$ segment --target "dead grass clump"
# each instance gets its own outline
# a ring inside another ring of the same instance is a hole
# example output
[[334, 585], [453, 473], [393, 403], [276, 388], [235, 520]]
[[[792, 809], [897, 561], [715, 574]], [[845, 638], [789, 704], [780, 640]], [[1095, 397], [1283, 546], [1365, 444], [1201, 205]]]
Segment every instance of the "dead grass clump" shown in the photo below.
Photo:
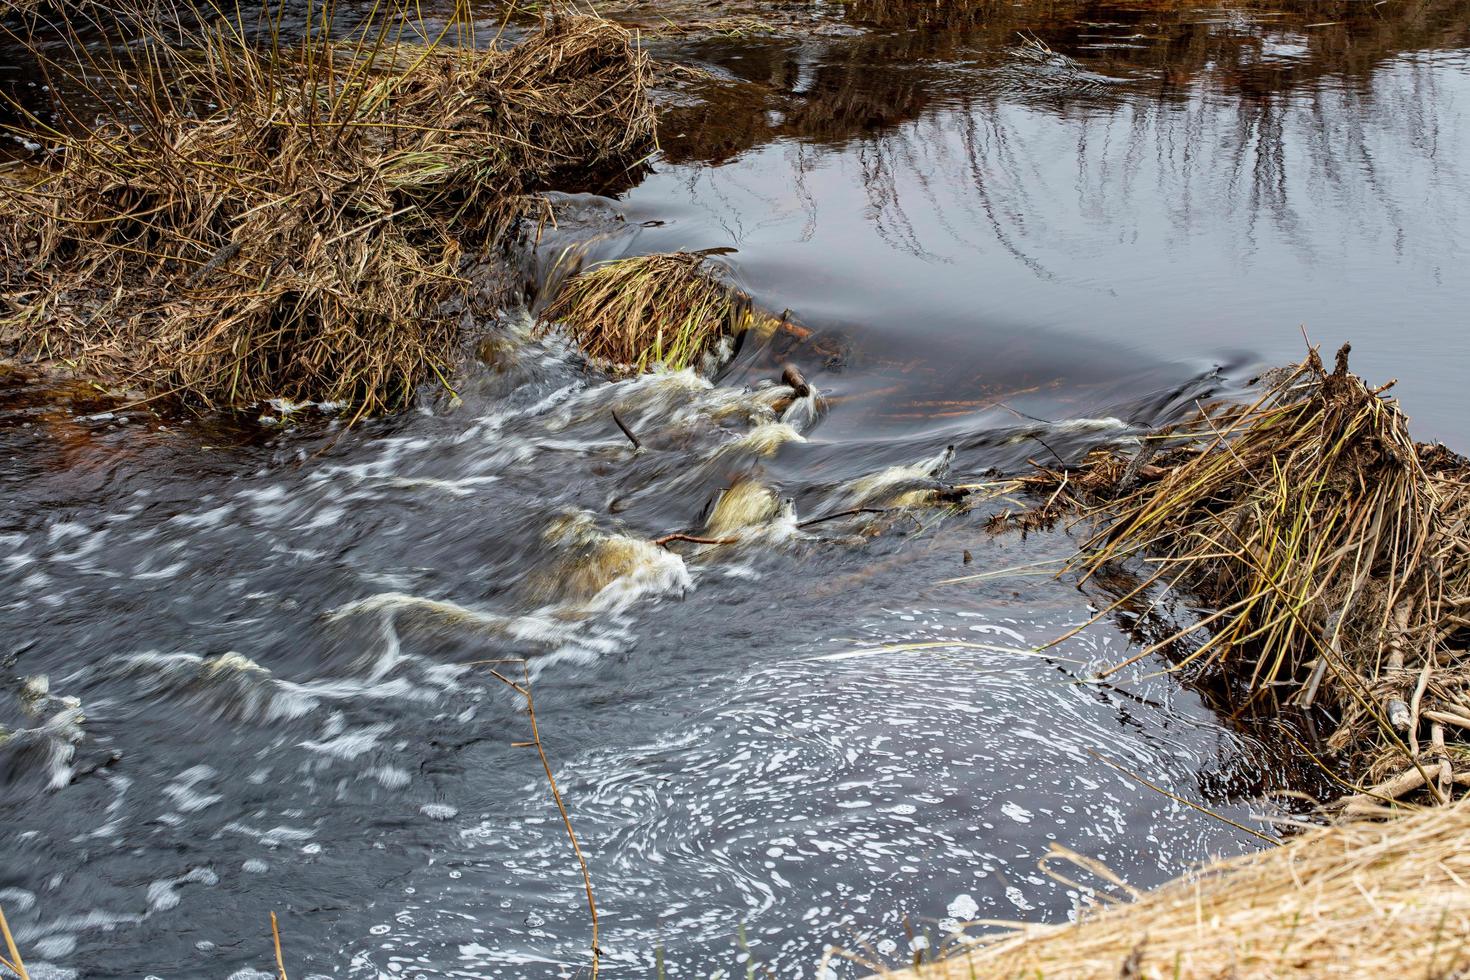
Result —
[[1049, 502], [1068, 501], [1098, 525], [1072, 566], [1086, 576], [1119, 559], [1142, 556], [1155, 571], [1118, 605], [1150, 592], [1159, 602], [1178, 587], [1189, 591], [1216, 610], [1142, 651], [1130, 663], [1203, 631], [1204, 638], [1181, 661], [1245, 683], [1255, 697], [1274, 697], [1332, 708], [1341, 723], [1327, 744], [1350, 755], [1354, 771], [1373, 781], [1395, 774], [1350, 803], [1360, 811], [1426, 786], [1437, 801], [1449, 800], [1470, 756], [1470, 663], [1464, 656], [1470, 628], [1470, 463], [1440, 447], [1414, 443], [1398, 404], [1348, 371], [1346, 346], [1329, 373], [1315, 354], [1280, 378], [1253, 405], [1203, 408], [1193, 420], [1155, 436], [1132, 459], [1107, 451], [1092, 454], [1076, 473], [1046, 472], [1025, 481]]
[[[6, 172], [0, 203], [0, 286], [10, 299], [0, 314], [0, 340], [21, 357], [64, 360], [114, 382], [185, 395], [207, 406], [246, 403], [269, 397], [339, 401], [369, 413], [402, 405], [418, 383], [440, 372], [460, 325], [465, 257], [501, 245], [525, 211], [524, 196], [574, 172], [628, 163], [652, 144], [653, 120], [647, 97], [648, 63], [622, 28], [590, 18], [554, 19], [510, 51], [476, 50], [446, 41], [453, 24], [428, 45], [404, 44], [411, 4], [397, 0], [344, 39], [316, 32], [287, 50], [278, 37], [252, 43], [243, 24], [225, 20], [173, 37], [159, 27], [106, 63], [98, 62], [74, 32], [66, 59], [36, 52], [56, 91], [81, 92], [113, 113], [96, 125], [50, 124], [29, 115], [23, 136], [50, 149], [33, 164]], [[330, 21], [331, 11], [318, 5], [306, 20]]]
[[539, 319], [543, 333], [560, 325], [589, 357], [613, 368], [641, 372], [660, 364], [675, 370], [694, 366], [724, 338], [735, 338], [749, 330], [769, 331], [777, 322], [753, 308], [750, 298], [710, 265], [703, 254], [679, 252], [636, 257], [602, 263], [569, 278]]
[[1075, 924], [1025, 927], [981, 937], [975, 950], [896, 976], [942, 980], [977, 977], [1008, 978], [1220, 978], [1272, 980], [1283, 977], [1457, 977], [1470, 968], [1470, 800], [1382, 823], [1358, 822], [1312, 831], [1275, 848], [1219, 863], [1125, 903], [1086, 910]]

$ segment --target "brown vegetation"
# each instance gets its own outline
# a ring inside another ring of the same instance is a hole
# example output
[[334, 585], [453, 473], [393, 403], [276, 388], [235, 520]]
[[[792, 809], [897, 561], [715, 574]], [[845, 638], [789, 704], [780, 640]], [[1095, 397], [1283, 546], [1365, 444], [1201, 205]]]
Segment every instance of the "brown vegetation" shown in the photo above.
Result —
[[312, 35], [291, 49], [248, 41], [244, 25], [226, 20], [171, 38], [161, 29], [108, 62], [98, 63], [74, 33], [65, 64], [54, 55], [40, 58], [56, 91], [80, 92], [115, 112], [98, 125], [83, 125], [65, 104], [65, 124], [51, 125], [29, 114], [23, 136], [51, 151], [5, 171], [0, 208], [0, 289], [10, 297], [0, 313], [0, 339], [12, 353], [38, 360], [60, 360], [115, 383], [183, 395], [207, 406], [246, 403], [269, 397], [339, 401], [368, 413], [402, 405], [418, 383], [442, 371], [458, 331], [466, 260], [501, 245], [527, 209], [525, 196], [577, 171], [628, 164], [647, 152], [654, 138], [646, 59], [622, 28], [590, 18], [553, 19], [512, 49], [479, 51], [440, 39], [422, 47], [402, 43], [408, 4], [399, 2], [344, 39]]
[[969, 952], [901, 974], [912, 980], [968, 980], [973, 977], [1163, 980], [1230, 977], [1239, 980], [1344, 977], [1459, 977], [1470, 965], [1470, 800], [1381, 823], [1357, 822], [1311, 831], [1279, 847], [1221, 863], [1124, 904], [1105, 905], [1084, 912], [1075, 924], [1024, 927], [980, 937]]
[[753, 328], [766, 333], [777, 325], [772, 318], [754, 309], [748, 296], [734, 285], [701, 254], [681, 252], [641, 256], [598, 264], [569, 278], [539, 319], [542, 333], [560, 326], [589, 357], [612, 369], [644, 371], [660, 364], [674, 370], [695, 366], [723, 339], [738, 337]]
[[23, 15], [31, 12], [39, 6], [40, 0], [0, 0], [0, 16], [15, 15]]
[[1126, 663], [1162, 650], [1205, 675], [1239, 683], [1252, 700], [1328, 708], [1339, 721], [1326, 747], [1347, 756], [1352, 772], [1368, 782], [1345, 801], [1348, 811], [1365, 815], [1419, 790], [1427, 801], [1446, 802], [1470, 779], [1470, 668], [1464, 653], [1470, 634], [1470, 463], [1440, 446], [1413, 442], [1397, 403], [1349, 372], [1345, 346], [1330, 373], [1315, 354], [1274, 382], [1253, 404], [1204, 406], [1192, 419], [1149, 436], [1136, 454], [1097, 450], [1075, 470], [1043, 469], [1010, 485], [1043, 497], [1040, 507], [993, 522], [1031, 526], [1078, 513], [1093, 529], [1070, 567], [1085, 580], [1104, 568], [1139, 559], [1153, 571], [1103, 611], [1157, 612], [1177, 589], [1190, 593], [1215, 610], [1154, 642]]
[[1281, 701], [1330, 708], [1339, 724], [1326, 746], [1346, 756], [1352, 774], [1373, 785], [1353, 786], [1335, 808], [1343, 818], [1263, 852], [1214, 864], [1124, 904], [1086, 908], [1073, 925], [1013, 927], [981, 936], [959, 955], [905, 974], [909, 977], [1196, 977], [1463, 976], [1470, 967], [1470, 743], [1470, 670], [1465, 653], [1470, 625], [1470, 463], [1440, 446], [1413, 442], [1396, 401], [1349, 373], [1345, 346], [1329, 372], [1314, 351], [1303, 363], [1268, 380], [1254, 403], [1203, 406], [1186, 422], [1151, 434], [1134, 454], [1099, 449], [1074, 468], [1042, 469], [999, 489], [1031, 493], [1040, 503], [995, 525], [1034, 527], [1073, 517], [1092, 529], [1069, 568], [1085, 581], [1107, 569], [1151, 567], [1102, 611], [1171, 620], [1162, 604], [1179, 589], [1215, 610], [1142, 650], [1129, 664], [1158, 651], [1197, 668], [1199, 677], [1229, 680], [1273, 711]]

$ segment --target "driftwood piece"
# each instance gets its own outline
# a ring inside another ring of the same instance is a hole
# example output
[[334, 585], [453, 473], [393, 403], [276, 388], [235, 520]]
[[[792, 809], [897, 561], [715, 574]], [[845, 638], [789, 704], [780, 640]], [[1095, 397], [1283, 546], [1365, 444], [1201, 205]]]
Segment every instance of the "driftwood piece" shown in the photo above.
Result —
[[1430, 709], [1423, 711], [1423, 716], [1435, 722], [1451, 725], [1470, 730], [1470, 715]]
[[[1394, 609], [1392, 630], [1388, 640], [1388, 655], [1387, 669], [1394, 674], [1401, 672], [1404, 666], [1403, 638], [1407, 630], [1408, 614], [1409, 610], [1405, 601], [1401, 601]], [[1413, 713], [1400, 692], [1387, 698], [1385, 704], [1385, 711], [1392, 727], [1403, 732], [1409, 732], [1413, 721]]]
[[[1377, 816], [1383, 809], [1382, 804], [1397, 800], [1414, 791], [1426, 786], [1428, 771], [1422, 766], [1415, 766], [1358, 794], [1343, 799], [1342, 813], [1346, 816]], [[1470, 773], [1451, 774], [1451, 785], [1462, 786], [1470, 785]]]
[[1439, 761], [1438, 782], [1438, 788], [1441, 797], [1447, 800], [1451, 798], [1451, 791], [1454, 781], [1453, 765], [1446, 747], [1443, 724], [1436, 723], [1431, 726], [1431, 743], [1433, 750]]
[[667, 548], [670, 543], [680, 541], [708, 545], [726, 545], [735, 543], [740, 539], [736, 537], [714, 538], [702, 537], [681, 533], [673, 533], [654, 539], [653, 544]]

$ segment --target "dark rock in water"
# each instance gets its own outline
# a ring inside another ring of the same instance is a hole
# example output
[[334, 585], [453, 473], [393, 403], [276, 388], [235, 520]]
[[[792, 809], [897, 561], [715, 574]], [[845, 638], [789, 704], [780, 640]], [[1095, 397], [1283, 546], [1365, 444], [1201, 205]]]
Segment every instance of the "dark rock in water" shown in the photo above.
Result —
[[784, 367], [781, 377], [782, 383], [792, 388], [799, 399], [810, 395], [811, 389], [799, 368], [793, 364], [788, 364]]

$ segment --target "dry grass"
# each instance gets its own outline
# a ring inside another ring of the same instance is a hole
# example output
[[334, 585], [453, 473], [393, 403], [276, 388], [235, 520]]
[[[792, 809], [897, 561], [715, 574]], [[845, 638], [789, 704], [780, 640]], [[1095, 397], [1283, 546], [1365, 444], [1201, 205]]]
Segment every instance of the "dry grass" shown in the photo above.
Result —
[[[58, 151], [7, 173], [0, 203], [0, 284], [10, 300], [0, 314], [0, 339], [19, 356], [70, 362], [86, 373], [219, 406], [275, 397], [346, 402], [367, 413], [400, 406], [420, 382], [442, 372], [460, 326], [466, 258], [502, 245], [525, 211], [525, 196], [573, 172], [627, 164], [647, 152], [653, 137], [648, 63], [622, 28], [585, 17], [552, 20], [508, 52], [455, 44], [457, 20], [426, 45], [407, 45], [412, 0], [395, 0], [345, 38], [320, 30], [287, 49], [274, 34], [264, 43], [247, 40], [246, 25], [225, 18], [175, 37], [148, 17], [118, 20], [115, 31], [143, 30], [144, 38], [107, 62], [97, 62], [75, 31], [65, 59], [38, 53], [56, 91], [80, 92], [115, 113], [95, 126], [28, 119], [23, 136]], [[311, 15], [325, 25], [334, 12], [318, 3]]]
[[1155, 434], [1134, 457], [1099, 450], [1073, 472], [1049, 471], [1018, 481], [1048, 500], [1030, 521], [1081, 511], [1095, 528], [1070, 568], [1085, 578], [1124, 559], [1143, 558], [1153, 572], [1103, 614], [1144, 602], [1153, 610], [1182, 588], [1215, 609], [1143, 650], [1129, 664], [1162, 649], [1209, 675], [1239, 682], [1256, 699], [1283, 699], [1330, 708], [1341, 721], [1328, 746], [1349, 756], [1354, 773], [1377, 784], [1349, 805], [1361, 813], [1427, 786], [1426, 798], [1445, 802], [1465, 779], [1470, 753], [1470, 665], [1464, 656], [1470, 628], [1470, 464], [1439, 446], [1414, 443], [1397, 403], [1348, 372], [1346, 346], [1329, 373], [1315, 354], [1279, 378], [1255, 404], [1206, 407], [1182, 426]]
[[754, 309], [748, 296], [737, 288], [701, 254], [680, 252], [642, 256], [603, 263], [570, 277], [540, 317], [542, 333], [560, 326], [591, 359], [612, 368], [629, 371], [646, 371], [659, 364], [674, 370], [697, 365], [724, 338], [737, 338], [748, 330], [769, 331], [777, 322]]
[[1470, 801], [1380, 823], [1359, 822], [1313, 831], [1276, 848], [1223, 862], [1125, 903], [1085, 911], [1075, 925], [1023, 927], [980, 937], [977, 950], [891, 977], [931, 980], [968, 980], [972, 978], [1148, 978], [1233, 978], [1415, 977], [1436, 980], [1466, 976], [1470, 960]]
[[7, 956], [0, 956], [0, 964], [21, 980], [29, 980], [29, 974], [9, 928], [7, 920], [2, 909], [0, 909], [0, 933], [5, 944]]
[[9, 16], [20, 16], [32, 13], [41, 5], [41, 0], [0, 0], [0, 17]]
[[1470, 715], [1470, 463], [1440, 446], [1415, 443], [1398, 403], [1349, 372], [1346, 346], [1329, 372], [1314, 350], [1303, 363], [1268, 380], [1255, 403], [1202, 405], [1189, 421], [1153, 434], [1134, 455], [1099, 449], [1074, 468], [1041, 470], [986, 492], [1028, 492], [1039, 504], [993, 523], [1037, 528], [1074, 516], [1091, 531], [1068, 569], [1083, 579], [1141, 565], [1152, 571], [1132, 581], [1098, 617], [1120, 612], [1168, 623], [1173, 593], [1187, 592], [1213, 610], [1140, 651], [1128, 664], [1160, 651], [1274, 711], [1282, 700], [1330, 708], [1339, 723], [1327, 746], [1344, 754], [1361, 787], [1347, 783], [1341, 821], [1264, 852], [1211, 865], [1128, 903], [1085, 910], [1074, 926], [1020, 926], [982, 937], [965, 953], [900, 976], [918, 978], [1000, 977], [1251, 978], [1359, 976], [1464, 977], [1470, 972]]

